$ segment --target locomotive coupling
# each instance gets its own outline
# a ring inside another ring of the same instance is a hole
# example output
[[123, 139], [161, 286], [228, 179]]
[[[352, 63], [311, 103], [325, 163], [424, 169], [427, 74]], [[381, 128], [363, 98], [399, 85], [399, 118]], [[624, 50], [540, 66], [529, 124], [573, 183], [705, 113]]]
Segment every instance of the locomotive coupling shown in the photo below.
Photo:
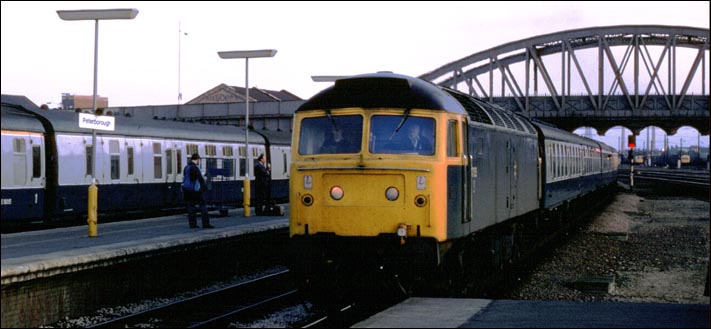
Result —
[[93, 179], [91, 184], [88, 189], [88, 217], [87, 221], [88, 225], [88, 237], [97, 237], [97, 218], [98, 188], [96, 185], [96, 179]]
[[397, 234], [400, 238], [400, 244], [403, 245], [405, 244], [405, 239], [407, 235], [407, 231], [409, 227], [409, 225], [405, 223], [399, 223], [398, 225]]

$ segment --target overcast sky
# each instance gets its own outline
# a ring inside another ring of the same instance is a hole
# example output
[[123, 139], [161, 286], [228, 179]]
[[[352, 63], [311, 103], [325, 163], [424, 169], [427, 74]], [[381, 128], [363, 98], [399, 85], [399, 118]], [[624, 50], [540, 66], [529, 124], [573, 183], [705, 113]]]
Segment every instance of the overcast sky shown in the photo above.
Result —
[[[185, 103], [221, 83], [243, 87], [245, 82], [244, 59], [220, 59], [217, 51], [264, 49], [277, 49], [276, 57], [249, 60], [249, 86], [274, 90], [285, 89], [305, 99], [330, 85], [311, 81], [311, 75], [343, 75], [367, 73], [385, 70], [408, 75], [417, 76], [471, 54], [506, 43], [544, 34], [585, 27], [619, 25], [673, 25], [709, 28], [709, 2], [658, 1], [640, 2], [427, 2], [165, 2], [124, 1], [106, 2], [86, 1], [18, 2], [1, 1], [1, 85], [3, 94], [24, 95], [37, 104], [60, 103], [62, 93], [91, 95], [93, 86], [94, 23], [90, 21], [62, 21], [55, 10], [135, 8], [140, 12], [135, 19], [99, 21], [98, 94], [109, 98], [109, 106], [164, 105], [177, 103], [179, 86]], [[179, 35], [179, 25], [186, 34]]]

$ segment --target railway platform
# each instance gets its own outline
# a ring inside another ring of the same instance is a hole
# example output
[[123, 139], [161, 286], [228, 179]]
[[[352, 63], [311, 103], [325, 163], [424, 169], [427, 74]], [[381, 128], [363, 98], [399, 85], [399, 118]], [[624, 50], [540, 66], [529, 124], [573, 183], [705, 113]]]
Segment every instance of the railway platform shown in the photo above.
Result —
[[256, 216], [244, 217], [241, 209], [232, 210], [224, 217], [217, 217], [215, 212], [211, 212], [211, 229], [189, 228], [186, 214], [117, 222], [103, 223], [99, 220], [97, 237], [89, 237], [87, 225], [9, 234], [2, 234], [1, 272], [2, 282], [2, 327], [33, 327], [53, 322], [63, 317], [75, 315], [142, 292], [174, 280], [176, 274], [183, 276], [185, 281], [197, 281], [219, 270], [238, 267], [238, 260], [244, 252], [244, 240], [286, 240], [273, 238], [274, 232], [287, 236], [288, 228], [288, 203], [283, 216]]
[[652, 303], [608, 302], [576, 302], [554, 301], [508, 300], [434, 298], [418, 298], [408, 299], [352, 326], [354, 328], [709, 328], [709, 305]]

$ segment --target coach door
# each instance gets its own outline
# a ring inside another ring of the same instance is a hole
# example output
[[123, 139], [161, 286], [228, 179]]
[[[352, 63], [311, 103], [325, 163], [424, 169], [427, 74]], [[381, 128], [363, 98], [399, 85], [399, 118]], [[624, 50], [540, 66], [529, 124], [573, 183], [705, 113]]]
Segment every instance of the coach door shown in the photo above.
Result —
[[472, 169], [474, 166], [474, 160], [470, 149], [469, 140], [469, 132], [468, 130], [469, 126], [467, 121], [459, 121], [459, 136], [462, 136], [462, 159], [463, 157], [465, 171], [463, 176], [464, 187], [463, 210], [463, 222], [472, 222], [472, 206], [474, 177], [472, 174]]
[[512, 142], [510, 138], [504, 134], [499, 134], [502, 138], [499, 148], [500, 152], [495, 155], [498, 164], [496, 170], [497, 181], [495, 187], [497, 198], [496, 202], [497, 212], [497, 222], [501, 222], [511, 217], [514, 199], [513, 185], [515, 184], [514, 179], [514, 171], [513, 148]]
[[509, 161], [510, 171], [509, 175], [510, 179], [509, 202], [509, 217], [515, 216], [516, 212], [516, 203], [518, 187], [518, 161], [516, 153], [516, 144], [509, 140]]
[[142, 156], [143, 152], [141, 140], [132, 138], [126, 138], [124, 142], [124, 147], [123, 151], [125, 155], [122, 160], [126, 163], [125, 172], [125, 176], [122, 174], [125, 186], [123, 200], [129, 205], [141, 204], [143, 201], [143, 189], [141, 185], [144, 181], [143, 176], [143, 171]]
[[178, 174], [177, 165], [177, 161], [176, 156], [178, 148], [177, 145], [171, 142], [167, 142], [166, 147], [164, 152], [165, 154], [165, 159], [166, 163], [165, 168], [165, 182], [169, 184], [177, 182], [177, 172]]
[[183, 183], [179, 174], [178, 160], [177, 155], [181, 148], [178, 144], [172, 141], [166, 141], [164, 153], [165, 153], [165, 177], [167, 202], [170, 204], [177, 204], [179, 195], [181, 192], [179, 183]]

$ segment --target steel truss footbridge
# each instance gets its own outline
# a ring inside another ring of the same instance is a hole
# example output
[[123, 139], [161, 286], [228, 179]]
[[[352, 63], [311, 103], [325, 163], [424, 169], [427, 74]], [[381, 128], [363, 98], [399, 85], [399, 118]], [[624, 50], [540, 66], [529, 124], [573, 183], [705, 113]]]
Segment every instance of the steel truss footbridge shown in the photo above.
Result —
[[473, 54], [419, 76], [438, 85], [463, 91], [529, 117], [547, 121], [571, 132], [580, 127], [594, 127], [601, 136], [612, 127], [623, 126], [637, 134], [647, 126], [658, 126], [673, 135], [682, 126], [692, 126], [705, 135], [709, 135], [709, 29], [679, 26], [644, 25], [639, 26], [626, 25], [576, 29], [547, 34], [505, 44]]

